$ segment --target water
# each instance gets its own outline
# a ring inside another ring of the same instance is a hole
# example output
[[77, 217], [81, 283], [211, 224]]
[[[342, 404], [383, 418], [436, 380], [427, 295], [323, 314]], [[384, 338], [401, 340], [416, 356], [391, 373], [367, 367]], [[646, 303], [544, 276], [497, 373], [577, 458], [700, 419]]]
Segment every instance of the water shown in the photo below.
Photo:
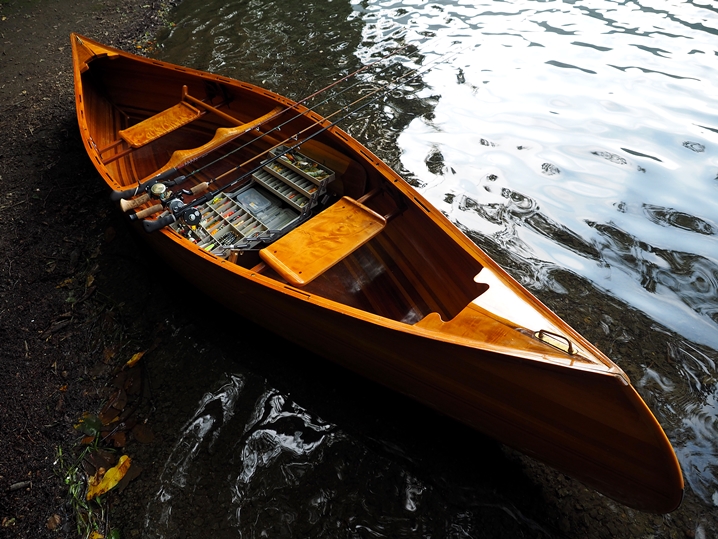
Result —
[[[254, 376], [232, 375], [216, 389], [202, 396], [197, 409], [181, 430], [160, 476], [160, 487], [151, 501], [146, 515], [145, 537], [173, 537], [188, 523], [210, 526], [220, 535], [248, 537], [405, 537], [442, 535], [452, 529], [471, 528], [475, 519], [466, 514], [466, 500], [457, 495], [448, 495], [416, 475], [404, 455], [397, 459], [389, 451], [376, 451], [360, 440], [345, 433], [337, 426], [323, 420]], [[506, 514], [494, 495], [490, 500], [471, 500], [472, 510], [487, 513], [495, 520], [508, 530], [515, 528], [519, 517]], [[457, 498], [464, 503], [457, 508], [453, 503]], [[539, 527], [528, 519], [521, 519], [526, 523]]]
[[[157, 58], [247, 80], [298, 100], [398, 46], [415, 45], [396, 57], [391, 69], [380, 63], [361, 74], [363, 92], [418, 67], [423, 72], [342, 126], [410, 180], [426, 197], [528, 287], [594, 340], [629, 373], [673, 441], [687, 480], [689, 501], [707, 513], [718, 505], [718, 107], [716, 82], [718, 11], [710, 2], [576, 0], [515, 2], [322, 0], [297, 2], [185, 0], [171, 16], [175, 24], [160, 38]], [[172, 457], [198, 485], [212, 463], [199, 464], [194, 455], [198, 444], [221, 445], [235, 461], [222, 480], [220, 497], [233, 508], [230, 525], [244, 537], [289, 536], [292, 529], [332, 538], [332, 525], [352, 530], [346, 536], [475, 536], [479, 516], [495, 510], [529, 536], [551, 535], [505, 500], [481, 493], [438, 489], [413, 473], [410, 465], [393, 460], [345, 431], [349, 426], [330, 424], [252, 375], [238, 373], [220, 388], [210, 387], [178, 438]], [[171, 509], [188, 490], [168, 473], [147, 516], [147, 528], [169, 529]], [[225, 428], [214, 428], [204, 411], [210, 402], [220, 402]], [[698, 522], [692, 533], [701, 534], [705, 524]], [[254, 398], [246, 397], [250, 377]]]

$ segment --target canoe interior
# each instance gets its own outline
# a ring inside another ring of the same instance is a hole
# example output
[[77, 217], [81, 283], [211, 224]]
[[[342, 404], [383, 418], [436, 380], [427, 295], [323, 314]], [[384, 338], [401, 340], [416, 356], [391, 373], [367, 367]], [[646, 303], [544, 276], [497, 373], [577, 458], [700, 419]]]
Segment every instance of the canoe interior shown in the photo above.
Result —
[[[395, 320], [412, 324], [432, 313], [438, 313], [444, 321], [452, 319], [476, 298], [485, 287], [473, 281], [483, 266], [461, 246], [446, 239], [445, 235], [419, 236], [412, 231], [434, 229], [430, 218], [420, 206], [402, 204], [402, 197], [387, 184], [375, 167], [362, 166], [361, 162], [350, 157], [357, 151], [348, 145], [336, 149], [336, 137], [319, 136], [301, 147], [300, 151], [333, 166], [337, 179], [330, 184], [331, 196], [326, 204], [332, 204], [343, 194], [358, 198], [382, 184], [383, 192], [367, 204], [379, 214], [397, 213], [380, 235], [338, 263], [306, 286], [307, 291], [356, 308]], [[263, 99], [254, 92], [217, 83], [213, 84], [179, 71], [158, 71], [150, 65], [140, 67], [123, 57], [95, 65], [83, 75], [85, 114], [94, 121], [89, 126], [93, 142], [100, 149], [106, 148], [118, 139], [117, 133], [177, 104], [184, 84], [190, 94], [211, 103], [244, 124], [268, 112], [277, 104], [274, 99]], [[197, 120], [105, 165], [112, 179], [120, 186], [131, 186], [159, 170], [178, 148], [194, 148], [211, 140], [218, 127], [229, 127], [227, 122], [208, 112]], [[183, 167], [180, 172], [186, 174], [210, 164], [183, 184], [186, 189], [215, 177], [282, 142], [280, 136], [307, 129], [312, 133], [313, 116], [309, 114], [298, 117], [280, 130], [258, 139], [258, 131], [253, 131], [214, 152]], [[255, 168], [260, 162], [254, 161], [214, 184], [213, 189], [218, 189]], [[249, 269], [261, 263], [256, 252], [243, 252], [236, 262]], [[264, 132], [298, 114], [292, 110], [261, 127]], [[104, 159], [120, 152], [120, 147], [103, 152]], [[265, 268], [265, 274], [281, 279], [271, 268]], [[331, 157], [340, 152], [337, 164]], [[326, 142], [331, 142], [335, 148], [331, 150]]]

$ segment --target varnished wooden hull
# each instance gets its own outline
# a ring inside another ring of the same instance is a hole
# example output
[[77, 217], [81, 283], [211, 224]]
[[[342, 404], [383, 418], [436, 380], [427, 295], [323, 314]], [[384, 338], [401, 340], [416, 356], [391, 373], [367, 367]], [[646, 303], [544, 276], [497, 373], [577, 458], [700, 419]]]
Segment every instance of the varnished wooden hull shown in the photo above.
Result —
[[[390, 195], [377, 203], [379, 209], [401, 209], [380, 234], [304, 287], [292, 285], [248, 255], [236, 263], [206, 252], [168, 228], [146, 235], [153, 248], [190, 282], [227, 307], [301, 345], [356, 372], [422, 402], [563, 471], [628, 506], [661, 514], [675, 509], [682, 499], [683, 479], [675, 454], [662, 429], [623, 372], [611, 361], [523, 289], [394, 172], [342, 131], [332, 126], [308, 148], [323, 154], [340, 169], [343, 193], [361, 195], [375, 186], [390, 191]], [[202, 82], [209, 81], [245, 107], [225, 110], [246, 122], [278, 106], [289, 107], [293, 102], [245, 83], [139, 58], [73, 35], [72, 40], [79, 125], [88, 153], [111, 190], [130, 187], [164, 164], [171, 152], [162, 146], [193, 141], [193, 147], [207, 142], [207, 128], [169, 135], [165, 140], [108, 163], [97, 151], [114, 140], [123, 126], [114, 109], [144, 111], [148, 117], [171, 105], [165, 85], [188, 84], [191, 92], [202, 93]], [[572, 344], [566, 352], [533, 335], [542, 328]]]

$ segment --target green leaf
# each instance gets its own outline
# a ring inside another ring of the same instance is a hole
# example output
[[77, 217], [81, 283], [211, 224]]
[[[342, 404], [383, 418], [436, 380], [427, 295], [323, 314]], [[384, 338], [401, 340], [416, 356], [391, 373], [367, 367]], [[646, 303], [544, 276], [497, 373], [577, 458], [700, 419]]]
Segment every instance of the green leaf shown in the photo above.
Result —
[[103, 426], [102, 422], [98, 416], [93, 414], [86, 414], [74, 428], [80, 432], [89, 436], [97, 436]]

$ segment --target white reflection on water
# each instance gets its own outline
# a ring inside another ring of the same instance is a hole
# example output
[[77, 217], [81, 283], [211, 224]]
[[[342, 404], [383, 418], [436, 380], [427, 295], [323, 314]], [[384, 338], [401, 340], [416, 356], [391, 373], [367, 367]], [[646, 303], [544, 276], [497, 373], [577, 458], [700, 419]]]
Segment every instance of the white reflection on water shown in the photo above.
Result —
[[236, 401], [244, 385], [244, 379], [239, 376], [231, 376], [230, 381], [225, 384], [215, 393], [206, 393], [202, 398], [196, 411], [184, 427], [167, 460], [159, 477], [160, 487], [146, 515], [146, 526], [148, 533], [159, 533], [158, 537], [164, 537], [162, 531], [170, 528], [172, 520], [172, 510], [174, 498], [186, 496], [188, 482], [188, 476], [192, 471], [198, 453], [204, 449], [211, 449], [217, 441], [223, 425], [234, 416]]
[[[421, 43], [428, 39], [479, 45], [425, 76], [425, 96], [441, 95], [431, 116], [417, 117], [399, 137], [403, 166], [416, 175], [429, 199], [455, 221], [504, 247], [520, 245], [527, 264], [549, 263], [576, 272], [690, 340], [718, 349], [718, 112], [713, 44], [718, 20], [715, 10], [684, 4], [652, 6], [604, 1], [570, 2], [395, 2], [353, 3], [365, 22], [365, 42], [372, 42], [404, 25], [410, 29], [406, 40]], [[488, 208], [509, 206], [512, 193], [531, 201], [533, 214], [574, 235], [577, 245], [567, 244], [526, 222], [528, 215], [486, 216]], [[439, 154], [444, 169], [429, 168], [426, 162]], [[462, 197], [471, 197], [479, 210], [461, 205]], [[528, 282], [533, 287], [552, 286], [541, 282]]]
[[195, 412], [180, 432], [160, 475], [158, 489], [146, 511], [143, 536], [166, 539], [179, 536], [207, 537], [210, 529], [213, 537], [327, 537], [405, 537], [428, 536], [469, 537], [469, 533], [456, 531], [475, 529], [487, 520], [511, 534], [523, 529], [541, 530], [540, 537], [550, 537], [549, 533], [495, 493], [489, 493], [489, 501], [482, 500], [482, 492], [443, 489], [427, 484], [408, 470], [409, 461], [397, 456], [401, 448], [375, 451], [358, 438], [348, 436], [332, 424], [322, 420], [263, 382], [240, 375], [231, 375], [228, 381], [202, 397]]

